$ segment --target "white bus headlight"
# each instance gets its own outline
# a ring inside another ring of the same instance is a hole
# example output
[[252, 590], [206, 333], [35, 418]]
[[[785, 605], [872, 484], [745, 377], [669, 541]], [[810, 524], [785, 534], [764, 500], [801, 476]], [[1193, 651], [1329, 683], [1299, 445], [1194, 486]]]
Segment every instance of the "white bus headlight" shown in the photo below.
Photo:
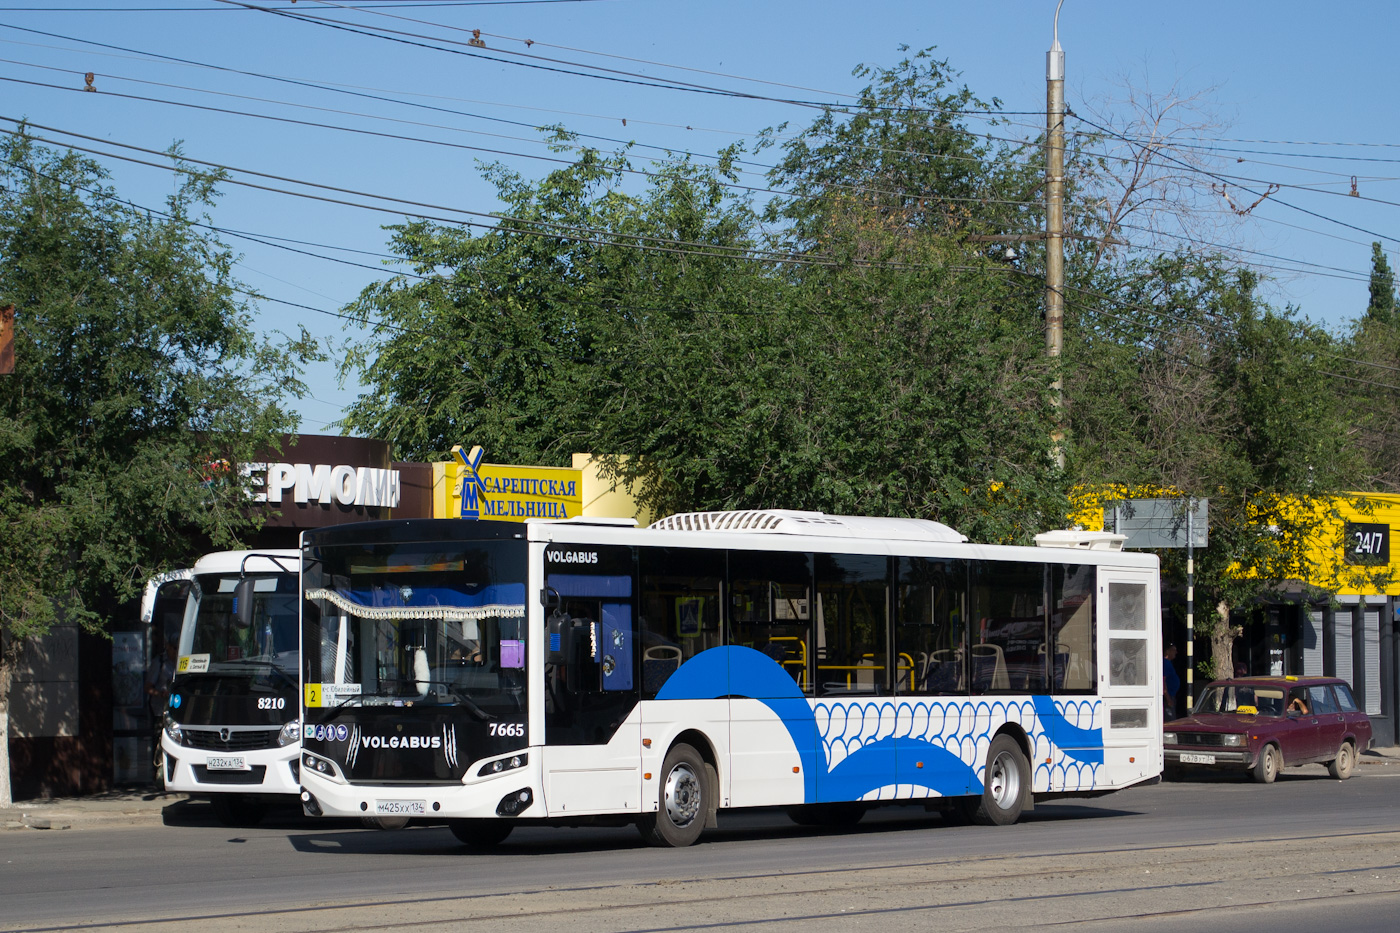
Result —
[[183, 745], [183, 733], [180, 724], [174, 721], [167, 712], [163, 716], [163, 726], [165, 734], [169, 737], [172, 742], [178, 745]]
[[484, 764], [477, 772], [478, 776], [485, 776], [519, 768], [525, 766], [528, 762], [528, 756], [525, 752], [509, 757]]
[[301, 733], [300, 720], [293, 720], [284, 724], [278, 736], [277, 743], [279, 747], [284, 747], [295, 743], [299, 741], [301, 737]]

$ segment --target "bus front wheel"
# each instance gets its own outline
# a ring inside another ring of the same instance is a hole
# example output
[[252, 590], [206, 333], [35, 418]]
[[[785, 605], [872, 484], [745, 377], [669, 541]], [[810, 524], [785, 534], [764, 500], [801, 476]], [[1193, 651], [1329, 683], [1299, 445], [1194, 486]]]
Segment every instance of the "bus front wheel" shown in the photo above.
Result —
[[967, 815], [973, 822], [983, 825], [1012, 825], [1018, 820], [1023, 808], [1025, 794], [1029, 791], [1030, 779], [1029, 766], [1019, 744], [1009, 735], [997, 735], [988, 749], [983, 791], [980, 797], [968, 798]]
[[650, 844], [663, 847], [685, 847], [694, 843], [704, 829], [710, 804], [709, 772], [701, 756], [688, 744], [676, 744], [666, 755], [660, 774], [658, 809], [639, 818], [638, 827], [644, 839]]

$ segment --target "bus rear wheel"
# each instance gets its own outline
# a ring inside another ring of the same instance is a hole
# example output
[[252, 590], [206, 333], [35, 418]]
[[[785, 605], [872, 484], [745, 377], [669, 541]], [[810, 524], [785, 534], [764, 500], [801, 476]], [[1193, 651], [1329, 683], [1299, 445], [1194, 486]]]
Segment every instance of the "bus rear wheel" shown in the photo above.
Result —
[[1030, 783], [1029, 765], [1018, 743], [1009, 735], [997, 735], [988, 749], [983, 792], [980, 797], [969, 798], [966, 812], [970, 821], [983, 825], [1012, 825], [1019, 819]]
[[658, 807], [657, 812], [645, 814], [638, 819], [638, 829], [649, 844], [662, 847], [684, 847], [693, 844], [699, 837], [705, 826], [711, 801], [711, 790], [708, 779], [709, 771], [700, 755], [688, 744], [676, 744], [668, 753], [661, 768]]
[[514, 827], [514, 823], [501, 819], [450, 819], [448, 823], [449, 829], [458, 841], [469, 847], [476, 848], [491, 848], [500, 844], [509, 836]]

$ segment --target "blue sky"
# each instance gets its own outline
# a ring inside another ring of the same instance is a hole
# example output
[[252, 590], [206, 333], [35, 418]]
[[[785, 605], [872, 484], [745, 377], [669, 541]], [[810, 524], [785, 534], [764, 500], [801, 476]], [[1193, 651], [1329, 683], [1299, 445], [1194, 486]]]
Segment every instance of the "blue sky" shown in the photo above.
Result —
[[[617, 69], [616, 78], [657, 77], [780, 97], [835, 101], [863, 86], [850, 72], [856, 64], [893, 65], [901, 47], [937, 46], [974, 92], [1018, 113], [1000, 131], [1033, 136], [1044, 120], [1046, 51], [1051, 43], [1055, 0], [1019, 0], [990, 4], [874, 0], [858, 3], [785, 0], [594, 0], [590, 2], [396, 3], [260, 0], [260, 5], [350, 26], [402, 30], [465, 43], [478, 28], [486, 48], [444, 53], [211, 0], [0, 0], [0, 114], [94, 137], [98, 142], [36, 130], [37, 135], [145, 159], [115, 143], [161, 151], [178, 138], [188, 156], [282, 178], [487, 214], [498, 207], [474, 162], [499, 159], [530, 178], [553, 167], [533, 126], [558, 122], [579, 133], [635, 142], [634, 161], [643, 162], [659, 147], [705, 155], [785, 121], [801, 127], [817, 112], [787, 104], [677, 91], [550, 71], [564, 61]], [[1066, 0], [1059, 18], [1070, 108], [1084, 115], [1125, 93], [1126, 84], [1195, 95], [1216, 115], [1236, 172], [1258, 188], [1273, 180], [1287, 186], [1257, 208], [1235, 234], [1276, 277], [1268, 297], [1338, 329], [1365, 309], [1371, 241], [1380, 239], [1395, 266], [1400, 245], [1400, 136], [1398, 132], [1400, 3], [1203, 2], [1137, 3]], [[259, 328], [288, 331], [300, 325], [331, 342], [353, 337], [332, 314], [383, 272], [305, 255], [312, 252], [377, 267], [387, 239], [380, 227], [402, 216], [230, 185], [212, 214], [214, 223], [230, 230], [303, 242], [299, 253], [232, 236], [241, 281], [273, 299], [256, 306]], [[360, 387], [339, 386], [332, 363], [310, 370], [311, 397], [298, 404], [304, 433], [326, 433]], [[158, 208], [172, 188], [170, 172], [99, 155], [123, 197]], [[363, 202], [368, 198], [235, 173], [251, 183]], [[417, 108], [309, 87], [308, 82], [425, 104]], [[304, 125], [312, 122], [434, 140], [437, 145]], [[168, 103], [278, 116], [277, 121]], [[93, 72], [97, 93], [81, 93], [84, 72]], [[1354, 175], [1360, 197], [1348, 197]]]

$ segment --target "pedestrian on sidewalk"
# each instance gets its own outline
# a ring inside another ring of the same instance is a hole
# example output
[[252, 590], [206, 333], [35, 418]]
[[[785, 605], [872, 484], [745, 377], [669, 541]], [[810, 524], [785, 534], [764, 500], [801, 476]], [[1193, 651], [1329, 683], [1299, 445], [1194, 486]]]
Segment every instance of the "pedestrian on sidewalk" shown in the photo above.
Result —
[[1169, 644], [1164, 647], [1163, 670], [1163, 689], [1164, 723], [1176, 719], [1176, 696], [1180, 688], [1181, 682], [1174, 663], [1178, 651], [1174, 644]]

